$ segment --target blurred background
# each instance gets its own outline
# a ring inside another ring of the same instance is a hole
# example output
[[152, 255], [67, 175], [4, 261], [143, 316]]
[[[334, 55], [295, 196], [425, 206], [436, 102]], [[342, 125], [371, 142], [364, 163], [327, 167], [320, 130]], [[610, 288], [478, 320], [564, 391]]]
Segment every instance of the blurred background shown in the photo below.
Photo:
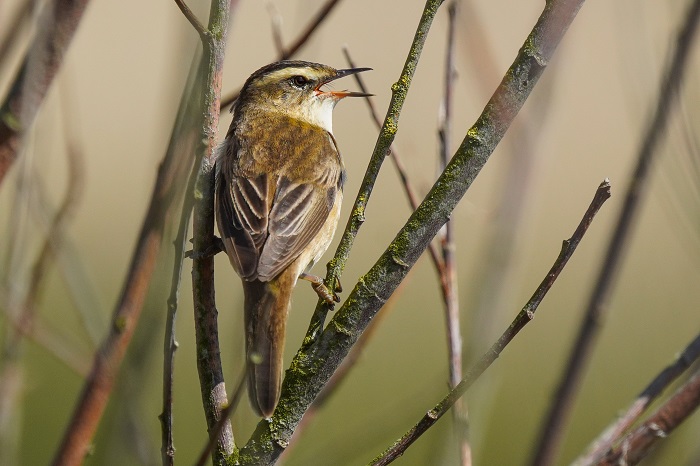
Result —
[[[613, 194], [531, 322], [467, 394], [475, 465], [526, 465], [579, 324], [657, 96], [660, 76], [688, 2], [587, 1], [518, 118], [453, 215], [465, 368], [487, 349], [530, 297], [582, 217], [600, 181], [610, 178]], [[0, 189], [0, 273], [2, 292], [0, 326], [7, 341], [12, 300], [26, 291], [30, 270], [46, 234], [47, 220], [71, 185], [78, 199], [69, 221], [64, 247], [50, 268], [39, 303], [34, 335], [22, 345], [18, 404], [2, 428], [9, 464], [46, 464], [51, 459], [72, 412], [95, 346], [106, 333], [152, 190], [158, 164], [164, 154], [198, 38], [173, 1], [94, 1], [89, 5], [60, 72], [26, 140], [25, 151]], [[558, 464], [568, 464], [700, 330], [700, 208], [697, 134], [700, 127], [700, 48], [695, 47], [678, 106], [665, 137], [592, 358], [581, 385]], [[356, 365], [285, 458], [286, 465], [363, 465], [398, 438], [445, 395], [448, 383], [444, 314], [436, 274], [427, 256], [421, 259], [380, 315], [381, 321]], [[175, 223], [171, 222], [140, 322], [86, 465], [160, 464], [160, 423], [163, 338]], [[451, 143], [453, 152], [488, 101], [541, 12], [544, 1], [461, 1], [456, 21], [455, 80]], [[362, 75], [383, 117], [390, 98], [390, 85], [398, 78], [424, 4], [418, 0], [384, 1], [341, 1], [295, 58], [347, 68], [341, 47], [347, 46], [357, 65], [375, 69]], [[395, 145], [417, 192], [423, 197], [436, 178], [440, 105], [443, 91], [447, 12], [444, 6], [434, 22], [402, 114]], [[277, 57], [272, 24], [277, 22], [284, 45], [292, 43], [324, 1], [241, 1], [233, 12], [222, 92], [230, 95], [254, 71]], [[191, 465], [207, 438], [196, 369], [189, 260], [185, 265], [178, 318], [174, 413], [176, 462]], [[379, 256], [411, 213], [395, 169], [386, 159], [342, 281], [347, 293]], [[378, 134], [364, 103], [358, 99], [341, 103], [335, 111], [334, 132], [350, 175], [345, 191], [344, 224]], [[230, 392], [242, 369], [242, 294], [239, 280], [223, 255], [216, 258], [217, 302], [224, 368]], [[397, 465], [457, 464], [457, 449], [448, 414], [410, 449]], [[647, 464], [700, 464], [700, 416], [694, 415], [669, 438]], [[308, 286], [299, 286], [294, 294], [285, 361], [289, 363], [303, 337], [317, 297]], [[4, 97], [32, 34], [27, 26], [0, 65], [0, 91]], [[258, 422], [245, 399], [232, 418], [236, 441], [243, 445]], [[0, 1], [0, 38], [12, 26], [24, 0]], [[205, 23], [209, 2], [190, 0], [188, 4]], [[71, 153], [79, 153], [78, 174], [68, 168]], [[227, 110], [221, 116], [220, 139], [231, 121]], [[330, 252], [314, 270], [322, 276]], [[357, 88], [350, 78], [335, 86]]]

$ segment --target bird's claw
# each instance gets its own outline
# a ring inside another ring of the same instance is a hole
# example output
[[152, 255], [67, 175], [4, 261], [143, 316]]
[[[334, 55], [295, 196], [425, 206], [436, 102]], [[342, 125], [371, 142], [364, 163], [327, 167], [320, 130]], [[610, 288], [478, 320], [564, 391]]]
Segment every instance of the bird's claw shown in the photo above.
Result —
[[340, 298], [335, 292], [331, 293], [331, 292], [325, 284], [321, 283], [312, 283], [312, 287], [321, 300], [322, 299], [328, 304], [332, 305], [340, 302]]
[[206, 248], [202, 251], [198, 251], [190, 250], [185, 252], [185, 257], [199, 260], [207, 258], [215, 255], [220, 252], [225, 250], [224, 244], [221, 238], [215, 236], [211, 244]]
[[337, 293], [343, 292], [339, 281], [335, 280], [337, 284], [333, 292], [326, 286], [321, 278], [317, 276], [305, 273], [302, 273], [298, 278], [309, 281], [317, 295], [329, 305], [333, 305], [340, 302], [340, 298]]

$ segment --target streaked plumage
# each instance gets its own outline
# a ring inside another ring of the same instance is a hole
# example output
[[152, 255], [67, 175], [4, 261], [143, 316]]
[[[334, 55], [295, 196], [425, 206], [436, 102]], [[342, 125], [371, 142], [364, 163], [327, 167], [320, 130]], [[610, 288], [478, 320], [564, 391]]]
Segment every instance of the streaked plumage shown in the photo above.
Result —
[[338, 222], [345, 171], [332, 131], [332, 109], [342, 97], [365, 95], [359, 93], [322, 91], [320, 87], [333, 79], [364, 70], [337, 70], [324, 65], [298, 61], [272, 63], [258, 70], [247, 80], [233, 109], [233, 120], [217, 159], [216, 214], [219, 231], [231, 263], [243, 281], [249, 394], [254, 408], [265, 417], [271, 416], [279, 398], [286, 323], [292, 290], [299, 276], [317, 262], [330, 244]]

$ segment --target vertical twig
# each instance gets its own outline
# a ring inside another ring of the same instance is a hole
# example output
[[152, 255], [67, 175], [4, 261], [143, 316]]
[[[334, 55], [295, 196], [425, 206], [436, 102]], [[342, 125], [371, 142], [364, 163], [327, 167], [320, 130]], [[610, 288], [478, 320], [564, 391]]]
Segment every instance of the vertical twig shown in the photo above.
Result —
[[441, 402], [432, 409], [409, 431], [389, 448], [370, 463], [373, 466], [384, 466], [392, 462], [403, 454], [407, 448], [440, 419], [500, 355], [505, 348], [515, 337], [533, 318], [538, 307], [559, 276], [578, 246], [596, 215], [604, 203], [610, 196], [610, 184], [606, 179], [597, 189], [592, 201], [571, 238], [563, 242], [561, 250], [554, 263], [530, 299], [518, 314], [504, 333], [466, 374], [463, 378], [448, 394]]
[[[399, 178], [410, 207], [413, 212], [418, 208], [420, 201], [409, 179], [401, 158], [393, 142], [389, 149], [389, 154]], [[442, 272], [444, 266], [439, 251], [432, 242], [428, 247], [428, 251], [441, 283], [441, 287], [444, 295], [448, 285], [442, 279], [444, 275]], [[371, 97], [366, 97], [365, 99], [371, 118], [378, 130], [381, 130], [382, 124], [375, 106]], [[361, 91], [365, 93], [370, 93], [360, 73], [352, 75]], [[349, 67], [353, 68], [357, 67], [346, 46], [343, 51]]]
[[[205, 252], [213, 245], [214, 235], [214, 170], [216, 137], [219, 118], [223, 64], [229, 20], [230, 0], [212, 0], [208, 25], [206, 31], [198, 30], [203, 45], [205, 58], [199, 90], [201, 103], [199, 107], [201, 127], [196, 138], [195, 151], [199, 172], [195, 185], [195, 199], [193, 209], [193, 251], [192, 280], [197, 363], [204, 412], [210, 436], [216, 438], [216, 447], [211, 455], [214, 465], [223, 464], [226, 456], [233, 453], [235, 446], [230, 422], [226, 419], [220, 432], [215, 432], [214, 427], [222, 416], [222, 411], [228, 403], [219, 349], [217, 313], [215, 301], [214, 276], [214, 256]], [[193, 25], [199, 22], [194, 18], [188, 18]]]
[[[452, 390], [462, 379], [462, 339], [460, 327], [460, 313], [455, 254], [456, 246], [453, 239], [454, 223], [448, 220], [445, 224], [441, 241], [443, 265], [439, 273], [441, 282], [447, 284], [443, 289], [443, 297], [448, 351], [449, 385]], [[451, 0], [448, 6], [448, 26], [445, 56], [444, 81], [444, 91], [441, 116], [438, 132], [439, 140], [439, 174], [443, 171], [448, 164], [451, 151], [450, 144], [452, 111], [453, 89], [455, 78], [454, 54], [455, 36], [455, 22], [457, 14], [458, 0]], [[469, 424], [466, 400], [461, 398], [456, 401], [453, 413], [454, 429], [459, 448], [461, 466], [471, 466], [471, 448], [469, 440]]]
[[[159, 417], [161, 424], [161, 455], [163, 465], [172, 465], [174, 461], [173, 421], [172, 416], [173, 400], [174, 358], [178, 345], [175, 334], [175, 325], [179, 302], [179, 294], [183, 264], [187, 247], [188, 233], [194, 202], [194, 188], [199, 172], [199, 165], [193, 164], [184, 194], [177, 235], [173, 242], [174, 250], [173, 272], [171, 278], [170, 294], [167, 303], [167, 312], [164, 341], [163, 384], [163, 409]], [[202, 128], [201, 103], [201, 90], [205, 83], [202, 71], [203, 59], [201, 52], [197, 52], [193, 58], [187, 83], [182, 95], [177, 114], [177, 119], [171, 135], [168, 151], [181, 153], [181, 157], [188, 157], [195, 152], [197, 137]]]
[[[179, 294], [184, 258], [184, 253], [187, 247], [189, 226], [194, 202], [194, 188], [198, 173], [198, 168], [195, 164], [192, 168], [185, 192], [177, 235], [173, 242], [174, 250], [174, 261], [170, 293], [167, 303], [167, 312], [164, 342], [163, 389], [163, 410], [159, 416], [162, 430], [161, 456], [163, 465], [173, 465], [175, 452], [173, 436], [173, 421], [172, 417], [173, 401], [173, 392], [175, 353], [178, 347], [175, 331], [177, 311], [179, 304]], [[172, 133], [175, 141], [180, 139], [176, 136], [180, 133], [176, 131]], [[201, 57], [195, 58], [195, 63], [201, 63]], [[183, 103], [189, 100], [188, 96], [183, 96]], [[184, 115], [185, 111], [181, 109], [177, 114]], [[188, 145], [189, 149], [193, 149], [192, 145]]]
[[59, 69], [88, 2], [88, 0], [51, 0], [45, 5], [40, 17], [36, 36], [26, 55], [18, 73], [0, 110], [0, 185], [18, 155], [23, 135], [31, 125], [48, 89]]
[[536, 449], [531, 464], [541, 466], [553, 464], [564, 433], [566, 423], [571, 411], [575, 394], [578, 389], [598, 332], [598, 326], [605, 313], [608, 296], [614, 284], [643, 193], [647, 184], [650, 166], [664, 135], [669, 115], [676, 101], [677, 93], [684, 76], [691, 46], [695, 35], [700, 14], [700, 0], [693, 0], [678, 36], [675, 51], [662, 80], [655, 112], [642, 140], [636, 166], [632, 174], [626, 193], [624, 203], [611, 238], [595, 285], [591, 294], [577, 338], [556, 391], [554, 399], [540, 433]]

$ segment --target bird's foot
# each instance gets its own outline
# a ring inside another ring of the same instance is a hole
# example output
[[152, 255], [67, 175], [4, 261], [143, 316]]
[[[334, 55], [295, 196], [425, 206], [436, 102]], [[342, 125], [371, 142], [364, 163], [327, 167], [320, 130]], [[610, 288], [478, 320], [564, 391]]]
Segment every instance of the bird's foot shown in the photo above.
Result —
[[185, 252], [185, 257], [199, 260], [207, 258], [215, 255], [225, 250], [225, 248], [222, 239], [216, 236], [215, 235], [212, 243], [206, 248], [202, 251], [198, 251], [190, 250]]
[[310, 282], [315, 293], [328, 304], [332, 305], [341, 301], [337, 293], [342, 292], [342, 287], [338, 281], [334, 291], [333, 292], [325, 285], [320, 277], [306, 273], [302, 273], [299, 278]]

